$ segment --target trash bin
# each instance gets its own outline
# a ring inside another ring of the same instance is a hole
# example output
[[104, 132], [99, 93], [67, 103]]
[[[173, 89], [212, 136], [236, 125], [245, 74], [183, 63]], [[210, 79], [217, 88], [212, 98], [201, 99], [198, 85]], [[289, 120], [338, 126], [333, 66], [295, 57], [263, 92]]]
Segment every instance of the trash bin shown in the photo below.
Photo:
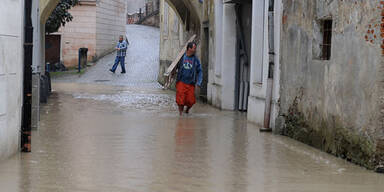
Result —
[[84, 66], [86, 66], [87, 62], [87, 56], [88, 48], [79, 48], [79, 58], [78, 69], [79, 73], [81, 71], [81, 67]]
[[49, 90], [48, 79], [46, 75], [41, 75], [40, 78], [40, 102], [43, 103], [47, 103], [48, 98], [49, 94]]
[[48, 91], [47, 89], [48, 95], [49, 96], [50, 96], [52, 92], [51, 80], [50, 73], [48, 72], [45, 73], [47, 83], [47, 87]]
[[51, 66], [50, 68], [50, 63], [48, 61], [46, 64], [46, 72], [50, 72], [51, 68], [50, 70]]

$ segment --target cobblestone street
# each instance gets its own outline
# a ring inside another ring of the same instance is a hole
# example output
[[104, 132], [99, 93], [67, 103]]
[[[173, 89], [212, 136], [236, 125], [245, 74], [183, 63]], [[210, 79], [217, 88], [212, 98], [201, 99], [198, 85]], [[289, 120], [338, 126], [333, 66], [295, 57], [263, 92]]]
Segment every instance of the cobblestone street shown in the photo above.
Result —
[[42, 107], [40, 129], [32, 133], [32, 153], [24, 153], [16, 155], [0, 164], [0, 191], [9, 192], [78, 192], [82, 191], [103, 192], [319, 192], [379, 192], [384, 190], [384, 176], [365, 169], [286, 137], [259, 132], [259, 127], [247, 122], [246, 113], [219, 110], [208, 105], [199, 103], [192, 109], [191, 114], [179, 117], [173, 91], [163, 90], [156, 80], [159, 61], [159, 28], [131, 25], [126, 28], [130, 44], [127, 54], [127, 74], [120, 74], [120, 67], [115, 75], [108, 71], [114, 60], [114, 53], [101, 59], [82, 76], [65, 76], [54, 80], [53, 92], [47, 104]]

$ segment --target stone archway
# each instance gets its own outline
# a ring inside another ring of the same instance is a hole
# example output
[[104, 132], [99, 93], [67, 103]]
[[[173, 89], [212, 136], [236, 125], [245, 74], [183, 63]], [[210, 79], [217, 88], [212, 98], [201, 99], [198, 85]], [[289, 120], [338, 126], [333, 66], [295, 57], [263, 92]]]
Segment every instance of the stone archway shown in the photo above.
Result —
[[40, 0], [40, 6], [39, 4], [40, 14], [40, 20], [42, 24], [46, 24], [45, 23], [52, 12], [55, 8], [57, 4], [58, 4], [60, 0]]
[[200, 10], [199, 4], [190, 0], [166, 0], [171, 7], [176, 11], [178, 15], [184, 23], [185, 24], [187, 29], [192, 25], [192, 29], [194, 33], [196, 33], [199, 37], [200, 31], [200, 26], [201, 14], [196, 10]]
[[[202, 31], [201, 24], [201, 16], [203, 12], [203, 5], [200, 1], [184, 0], [161, 0], [160, 23], [160, 67], [159, 71], [158, 80], [161, 84], [165, 83], [163, 75], [166, 70], [173, 61], [179, 54], [179, 52], [185, 44], [188, 39], [193, 35], [197, 34], [196, 42], [200, 44], [203, 34], [200, 32]], [[202, 46], [198, 46], [197, 53], [200, 56], [204, 48]], [[208, 64], [202, 67], [204, 68], [208, 68]]]
[[[184, 29], [184, 40], [195, 34], [197, 35], [197, 42], [199, 43], [201, 39], [204, 39], [202, 32], [201, 24], [203, 12], [202, 13], [203, 8], [203, 4], [199, 1], [193, 0], [165, 0], [168, 4], [176, 13], [179, 18]], [[44, 25], [50, 15], [60, 0], [40, 0], [40, 15], [41, 31], [40, 29], [41, 46], [42, 50], [45, 46], [45, 29]], [[45, 61], [45, 51], [41, 50], [41, 64], [40, 68], [43, 72], [45, 67], [44, 65]], [[199, 45], [198, 51], [198, 55], [203, 52], [203, 47]], [[203, 68], [208, 69], [208, 62], [204, 62]], [[174, 58], [170, 58], [167, 62], [171, 62]], [[204, 79], [208, 79], [207, 75]], [[159, 75], [162, 75], [161, 70]], [[208, 74], [208, 72], [205, 73]]]

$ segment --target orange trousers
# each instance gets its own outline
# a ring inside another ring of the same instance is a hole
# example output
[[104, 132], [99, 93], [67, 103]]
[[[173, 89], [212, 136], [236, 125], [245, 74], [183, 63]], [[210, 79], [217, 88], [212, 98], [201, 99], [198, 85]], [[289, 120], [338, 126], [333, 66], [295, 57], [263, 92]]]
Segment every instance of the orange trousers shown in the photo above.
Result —
[[176, 103], [180, 106], [184, 106], [191, 107], [196, 103], [195, 92], [195, 87], [194, 85], [186, 84], [180, 81], [176, 83]]

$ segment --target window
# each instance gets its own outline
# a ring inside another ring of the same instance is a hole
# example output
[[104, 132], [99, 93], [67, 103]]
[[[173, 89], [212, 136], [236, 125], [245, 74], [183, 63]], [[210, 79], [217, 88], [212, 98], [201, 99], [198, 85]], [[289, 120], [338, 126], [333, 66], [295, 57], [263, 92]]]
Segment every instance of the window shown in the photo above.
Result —
[[331, 54], [331, 49], [332, 31], [332, 20], [330, 19], [325, 19], [327, 20], [322, 20], [320, 24], [321, 24], [321, 29], [323, 40], [321, 46], [320, 44], [321, 52], [320, 58], [323, 60], [330, 60]]

